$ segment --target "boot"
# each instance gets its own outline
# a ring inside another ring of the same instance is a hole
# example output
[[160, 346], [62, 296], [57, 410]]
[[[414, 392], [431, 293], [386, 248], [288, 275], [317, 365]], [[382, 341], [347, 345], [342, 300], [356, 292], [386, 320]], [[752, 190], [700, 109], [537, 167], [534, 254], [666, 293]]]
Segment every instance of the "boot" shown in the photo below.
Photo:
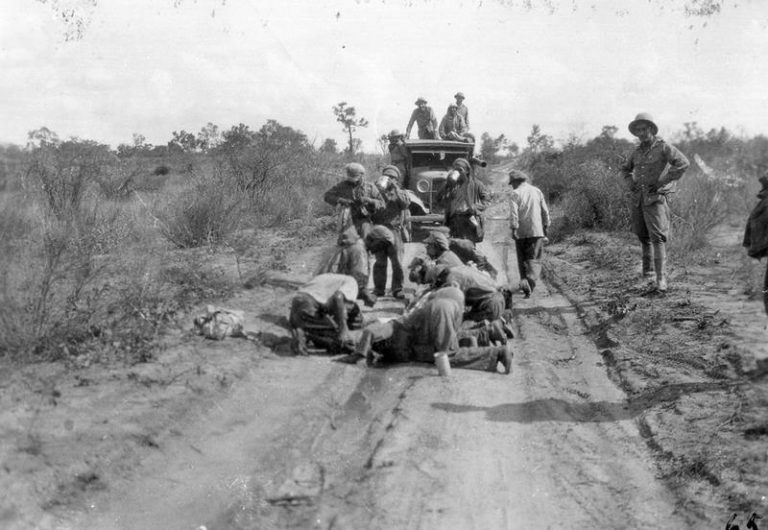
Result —
[[507, 344], [501, 348], [498, 354], [497, 363], [501, 363], [503, 365], [505, 374], [508, 375], [512, 372], [512, 365], [513, 353], [511, 349], [511, 345]]
[[664, 242], [653, 243], [654, 257], [654, 262], [656, 274], [656, 287], [659, 292], [666, 292], [668, 288], [666, 273], [666, 251]]
[[653, 271], [653, 255], [652, 248], [651, 244], [649, 240], [641, 240], [642, 256], [642, 275], [643, 279], [652, 280]]

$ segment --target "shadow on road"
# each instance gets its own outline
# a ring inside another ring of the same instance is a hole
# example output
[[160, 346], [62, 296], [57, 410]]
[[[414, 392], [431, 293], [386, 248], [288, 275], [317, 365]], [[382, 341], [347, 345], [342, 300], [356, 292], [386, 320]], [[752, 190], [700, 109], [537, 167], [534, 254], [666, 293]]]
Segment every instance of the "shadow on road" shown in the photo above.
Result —
[[510, 403], [489, 407], [482, 407], [449, 403], [432, 403], [433, 408], [452, 413], [485, 412], [488, 421], [527, 423], [550, 421], [573, 422], [610, 422], [630, 419], [655, 405], [675, 402], [680, 396], [693, 393], [724, 389], [730, 385], [722, 383], [682, 383], [674, 385], [670, 385], [641, 394], [627, 401], [618, 403], [602, 401], [594, 402], [576, 402], [555, 398], [540, 399], [519, 403]]

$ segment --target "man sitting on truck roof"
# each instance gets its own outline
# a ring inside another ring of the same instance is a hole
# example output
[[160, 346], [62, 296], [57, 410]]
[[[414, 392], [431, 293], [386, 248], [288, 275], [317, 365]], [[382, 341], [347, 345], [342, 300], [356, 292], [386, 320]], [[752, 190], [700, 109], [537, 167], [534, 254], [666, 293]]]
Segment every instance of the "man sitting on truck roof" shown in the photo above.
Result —
[[468, 127], [463, 117], [458, 112], [458, 105], [452, 104], [448, 107], [446, 115], [442, 119], [438, 130], [441, 138], [447, 140], [459, 141], [469, 143], [475, 143], [475, 139], [473, 135], [468, 132]]

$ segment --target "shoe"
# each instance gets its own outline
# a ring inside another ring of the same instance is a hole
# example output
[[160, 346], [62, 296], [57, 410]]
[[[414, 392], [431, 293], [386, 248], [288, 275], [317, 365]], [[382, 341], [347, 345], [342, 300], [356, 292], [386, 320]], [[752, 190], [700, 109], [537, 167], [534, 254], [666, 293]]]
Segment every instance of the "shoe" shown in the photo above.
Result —
[[532, 290], [530, 285], [527, 279], [522, 279], [520, 282], [519, 286], [523, 293], [525, 298], [530, 298]]
[[360, 297], [363, 301], [366, 307], [372, 307], [376, 304], [377, 300], [377, 296], [367, 290], [360, 293]]
[[512, 365], [513, 353], [509, 344], [502, 347], [498, 355], [498, 361], [503, 365], [505, 374], [508, 375], [512, 372]]
[[299, 328], [294, 328], [290, 331], [292, 336], [290, 347], [293, 354], [297, 356], [307, 356], [309, 355], [307, 347], [305, 335], [303, 330]]
[[378, 297], [382, 297], [385, 296], [385, 291], [380, 289], [375, 289], [373, 292], [374, 295]]
[[667, 282], [665, 278], [662, 277], [657, 281], [656, 288], [658, 291], [663, 293], [667, 292], [668, 288]]
[[393, 291], [392, 296], [397, 299], [399, 299], [401, 300], [406, 298], [406, 296], [402, 289], [395, 291]]
[[501, 323], [502, 329], [508, 339], [511, 339], [515, 337], [515, 333], [510, 324], [503, 319], [501, 319]]
[[488, 324], [487, 327], [490, 342], [498, 342], [502, 344], [506, 344], [508, 338], [503, 328], [502, 321], [499, 319]]

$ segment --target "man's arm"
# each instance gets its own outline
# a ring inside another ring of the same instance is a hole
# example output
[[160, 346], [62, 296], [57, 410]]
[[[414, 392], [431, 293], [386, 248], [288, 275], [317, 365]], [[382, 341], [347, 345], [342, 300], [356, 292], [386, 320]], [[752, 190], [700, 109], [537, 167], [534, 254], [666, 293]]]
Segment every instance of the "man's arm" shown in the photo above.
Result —
[[509, 225], [512, 232], [513, 239], [518, 238], [516, 233], [519, 226], [519, 204], [518, 206], [519, 197], [516, 193], [512, 193], [510, 203], [509, 219], [510, 221]]
[[630, 190], [635, 191], [636, 187], [636, 184], [633, 179], [634, 161], [634, 152], [632, 152], [627, 158], [620, 166], [620, 170], [624, 179], [625, 183]]
[[440, 139], [442, 137], [440, 132], [439, 129], [437, 120], [433, 110], [430, 107], [430, 122], [431, 122], [436, 133], [437, 137], [436, 139]]
[[548, 230], [551, 221], [550, 215], [546, 201], [543, 192], [539, 191], [540, 199], [540, 204], [542, 223], [544, 234], [546, 237]]
[[447, 134], [446, 128], [447, 124], [448, 117], [446, 115], [441, 121], [439, 126], [438, 131], [440, 137], [445, 137]]
[[342, 197], [339, 192], [339, 185], [337, 184], [327, 191], [324, 195], [324, 201], [332, 206], [334, 206], [340, 203], [343, 204], [348, 205], [352, 202], [350, 200]]
[[491, 196], [488, 190], [484, 184], [478, 180], [474, 180], [477, 188], [477, 195], [478, 199], [475, 204], [474, 207], [477, 211], [481, 212], [485, 210], [490, 203]]
[[669, 168], [665, 176], [659, 179], [658, 186], [661, 187], [681, 178], [690, 165], [689, 161], [682, 152], [673, 146], [665, 143], [663, 151], [669, 164]]
[[412, 114], [408, 123], [407, 128], [406, 126], [405, 138], [409, 138], [413, 125], [416, 120], [417, 114], [418, 109], [415, 109], [412, 113]]

